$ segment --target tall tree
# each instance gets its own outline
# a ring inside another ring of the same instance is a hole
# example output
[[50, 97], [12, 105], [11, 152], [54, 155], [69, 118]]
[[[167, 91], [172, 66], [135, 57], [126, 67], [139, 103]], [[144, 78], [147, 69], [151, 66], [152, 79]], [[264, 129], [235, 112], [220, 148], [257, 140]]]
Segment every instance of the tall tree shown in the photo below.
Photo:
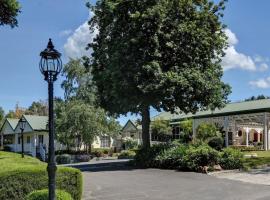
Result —
[[65, 92], [65, 98], [66, 100], [75, 99], [79, 99], [84, 101], [90, 104], [92, 104], [96, 101], [95, 94], [95, 87], [92, 80], [92, 77], [87, 58], [85, 57], [84, 57], [80, 59], [70, 59], [70, 60], [64, 67], [63, 71], [63, 75], [65, 78], [61, 85]]
[[94, 17], [89, 22], [91, 31], [100, 30], [94, 41], [87, 47], [93, 49], [91, 64], [93, 68], [92, 75], [98, 90], [98, 96], [101, 106], [112, 114], [140, 113], [142, 117], [143, 146], [147, 148], [150, 144], [149, 137], [150, 111], [151, 107], [159, 111], [163, 110], [173, 112], [179, 110], [186, 113], [211, 108], [221, 107], [226, 103], [227, 97], [230, 92], [230, 87], [221, 81], [222, 74], [221, 59], [224, 54], [224, 49], [227, 45], [227, 38], [224, 31], [225, 27], [221, 21], [225, 0], [216, 3], [208, 0], [149, 0], [145, 1], [119, 0], [98, 0], [95, 6], [90, 7], [94, 13]]
[[16, 0], [0, 0], [0, 26], [3, 25], [8, 25], [13, 28], [13, 27], [17, 26], [18, 23], [17, 18], [18, 13], [19, 15], [20, 9], [20, 5], [18, 1]]
[[95, 108], [94, 106], [84, 103], [86, 102], [76, 100], [72, 100], [67, 102], [58, 114], [57, 121], [56, 120], [57, 127], [56, 125], [57, 134], [59, 141], [66, 145], [69, 149], [72, 147], [77, 147], [81, 145], [76, 146], [76, 142], [78, 145], [78, 141], [79, 137], [82, 143], [87, 147], [86, 150], [91, 152], [91, 146], [94, 140], [97, 136], [106, 135], [111, 135], [119, 133], [120, 127], [114, 120], [107, 117], [103, 109], [99, 108]]
[[120, 125], [113, 117], [109, 117], [105, 111], [96, 105], [95, 86], [93, 85], [91, 72], [87, 63], [89, 59], [85, 58], [80, 59], [72, 59], [65, 65], [63, 70], [64, 80], [62, 83], [62, 87], [65, 92], [65, 101], [58, 100], [56, 103], [56, 127], [58, 139], [69, 148], [75, 147], [79, 146], [78, 142], [80, 139], [82, 143], [88, 147], [87, 150], [91, 150], [91, 145], [93, 141], [97, 136], [106, 135], [111, 135], [111, 136], [120, 132]]
[[25, 114], [38, 115], [43, 116], [47, 116], [48, 114], [48, 103], [45, 101], [39, 100], [41, 101], [35, 101], [30, 105], [28, 109], [26, 109]]

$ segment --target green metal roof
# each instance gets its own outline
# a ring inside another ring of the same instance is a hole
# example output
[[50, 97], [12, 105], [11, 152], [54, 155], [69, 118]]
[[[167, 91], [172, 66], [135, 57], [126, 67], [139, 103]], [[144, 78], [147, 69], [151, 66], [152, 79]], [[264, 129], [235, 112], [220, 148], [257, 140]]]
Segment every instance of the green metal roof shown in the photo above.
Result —
[[8, 118], [6, 119], [8, 123], [9, 123], [13, 130], [15, 130], [16, 127], [18, 123], [19, 119]]
[[152, 120], [161, 119], [159, 118], [166, 120], [170, 120], [174, 121], [181, 120], [189, 118], [201, 118], [219, 116], [234, 115], [241, 114], [245, 114], [259, 112], [264, 112], [269, 111], [270, 113], [270, 99], [265, 99], [261, 100], [258, 100], [242, 102], [231, 103], [227, 104], [224, 108], [219, 109], [215, 109], [214, 111], [209, 110], [205, 111], [200, 111], [195, 114], [190, 113], [186, 114], [182, 113], [183, 114], [172, 114], [169, 112], [163, 112], [156, 116], [152, 118]]
[[48, 125], [48, 118], [47, 116], [43, 116], [29, 115], [23, 115], [23, 116], [25, 119], [29, 124], [32, 128], [34, 130], [47, 130], [48, 128], [47, 123]]

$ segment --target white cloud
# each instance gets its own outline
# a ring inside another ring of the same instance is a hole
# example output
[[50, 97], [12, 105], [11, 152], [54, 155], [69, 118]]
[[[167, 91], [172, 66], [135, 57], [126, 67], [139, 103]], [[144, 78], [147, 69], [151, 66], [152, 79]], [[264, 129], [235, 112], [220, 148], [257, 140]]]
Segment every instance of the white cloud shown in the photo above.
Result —
[[[86, 50], [87, 44], [88, 44], [93, 41], [93, 40], [96, 36], [98, 32], [98, 30], [95, 30], [94, 33], [91, 33], [89, 29], [88, 20], [85, 22], [76, 29], [70, 37], [69, 37], [64, 45], [64, 49], [65, 53], [66, 56], [72, 58], [79, 58], [83, 56], [90, 56], [91, 52]], [[89, 18], [94, 15], [91, 12], [89, 15]]]
[[256, 88], [260, 88], [265, 89], [270, 88], [270, 77], [265, 78], [259, 79], [255, 81], [250, 81], [249, 83], [252, 87]]
[[269, 66], [267, 65], [269, 64], [263, 63], [261, 65], [260, 63], [259, 70], [259, 71], [263, 72], [268, 70]]
[[269, 62], [269, 58], [266, 58], [259, 55], [255, 55], [254, 57], [254, 61], [257, 62]]
[[236, 36], [230, 29], [226, 29], [225, 32], [228, 38], [228, 42], [229, 46], [225, 51], [226, 54], [222, 61], [222, 64], [224, 71], [231, 69], [238, 68], [245, 70], [254, 71], [257, 69], [255, 61], [253, 60], [251, 56], [246, 55], [237, 51], [235, 47], [238, 43], [238, 40]]
[[68, 30], [64, 30], [59, 33], [59, 36], [62, 37], [70, 35], [73, 31], [69, 29]]
[[229, 47], [230, 46], [232, 46], [237, 44], [238, 42], [238, 40], [235, 34], [229, 29], [225, 29], [225, 33], [228, 38]]

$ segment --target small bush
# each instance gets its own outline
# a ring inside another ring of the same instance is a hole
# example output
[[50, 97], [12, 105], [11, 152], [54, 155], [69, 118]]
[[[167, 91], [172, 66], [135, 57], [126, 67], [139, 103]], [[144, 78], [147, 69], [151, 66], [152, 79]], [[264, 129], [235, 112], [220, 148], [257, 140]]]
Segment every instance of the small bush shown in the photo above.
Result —
[[80, 151], [72, 150], [58, 150], [54, 152], [56, 153], [54, 154], [59, 155], [65, 154], [74, 155], [83, 155], [88, 154], [87, 151], [83, 151], [79, 150]]
[[124, 141], [123, 142], [124, 146], [126, 150], [133, 149], [137, 148], [138, 146], [138, 141], [131, 138], [129, 138]]
[[201, 167], [207, 166], [212, 167], [217, 164], [218, 164], [219, 159], [219, 155], [218, 152], [207, 145], [202, 145], [197, 147], [191, 146], [190, 145], [186, 152], [186, 153], [183, 158], [182, 166], [180, 166], [184, 169], [186, 169], [194, 171], [199, 171]]
[[183, 168], [182, 166], [183, 162], [183, 158], [186, 154], [187, 148], [188, 150], [188, 145], [179, 145], [163, 151], [162, 153], [155, 158], [157, 167], [167, 169], [179, 169]]
[[57, 164], [70, 164], [71, 162], [71, 156], [67, 154], [62, 154], [64, 155], [58, 155], [56, 156], [56, 160]]
[[135, 157], [136, 153], [134, 151], [128, 150], [123, 150], [125, 151], [120, 151], [122, 152], [118, 155], [118, 159], [133, 159]]
[[12, 150], [10, 146], [4, 146], [3, 149], [3, 151], [11, 152], [11, 150]]
[[225, 169], [238, 169], [242, 167], [243, 167], [243, 153], [239, 150], [231, 148], [225, 148], [220, 154], [220, 160], [219, 162], [222, 168]]
[[96, 157], [102, 157], [106, 155], [112, 155], [114, 151], [114, 149], [110, 148], [96, 148], [92, 150], [91, 154]]
[[75, 161], [78, 162], [89, 162], [91, 160], [91, 156], [89, 155], [76, 155], [75, 157]]
[[173, 145], [171, 144], [165, 143], [167, 144], [162, 143], [161, 144], [157, 144], [152, 146], [151, 147], [146, 149], [142, 148], [138, 150], [135, 157], [134, 158], [134, 164], [138, 166], [145, 167], [158, 167], [157, 160], [156, 158], [163, 152], [173, 147]]
[[192, 133], [186, 132], [181, 132], [179, 141], [182, 143], [187, 144], [191, 142], [193, 138]]
[[221, 137], [215, 137], [211, 138], [208, 142], [208, 145], [216, 150], [220, 151], [221, 150], [222, 150], [224, 142], [223, 138]]
[[[26, 200], [47, 200], [49, 199], [48, 190], [46, 189], [42, 190], [39, 190], [31, 192], [28, 196], [27, 194]], [[56, 190], [56, 200], [73, 200], [70, 194], [64, 191], [60, 190]]]
[[196, 137], [198, 140], [207, 141], [211, 138], [214, 137], [221, 135], [218, 130], [216, 126], [214, 124], [208, 123], [203, 123], [199, 125], [196, 132]]
[[[46, 168], [46, 165], [39, 165], [41, 166], [24, 167], [18, 168], [15, 170], [11, 170], [0, 173], [0, 199], [7, 200], [25, 200], [26, 195], [33, 191], [42, 189], [47, 188], [48, 180], [48, 176]], [[74, 200], [80, 200], [82, 192], [82, 175], [80, 171], [76, 169], [63, 167], [58, 167], [56, 177], [56, 187], [59, 189], [64, 190], [71, 194]]]

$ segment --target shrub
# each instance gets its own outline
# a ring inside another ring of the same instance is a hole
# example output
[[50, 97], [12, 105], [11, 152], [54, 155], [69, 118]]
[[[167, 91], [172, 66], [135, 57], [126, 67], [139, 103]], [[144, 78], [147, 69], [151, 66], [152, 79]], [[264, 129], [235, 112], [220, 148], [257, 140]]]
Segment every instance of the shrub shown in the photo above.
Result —
[[57, 164], [67, 164], [71, 163], [71, 156], [67, 154], [62, 154], [64, 155], [58, 155], [56, 156], [56, 160]]
[[54, 154], [59, 155], [65, 154], [74, 155], [83, 155], [88, 154], [87, 151], [83, 151], [79, 150], [75, 151], [77, 150], [58, 150], [54, 152], [56, 153]]
[[188, 145], [179, 145], [181, 146], [176, 146], [169, 149], [165, 150], [159, 155], [155, 158], [157, 167], [167, 169], [178, 169], [182, 168], [183, 158], [186, 154], [187, 148], [188, 150]]
[[[27, 194], [26, 200], [47, 200], [49, 199], [48, 190], [46, 189], [42, 189], [44, 190], [39, 190], [31, 192], [28, 196]], [[70, 194], [64, 191], [60, 190], [56, 190], [56, 200], [73, 200]]]
[[133, 159], [136, 154], [134, 151], [128, 150], [123, 150], [125, 151], [120, 151], [122, 152], [118, 155], [118, 159]]
[[239, 150], [231, 148], [225, 148], [220, 154], [220, 160], [219, 162], [222, 168], [225, 169], [238, 169], [242, 167], [243, 167], [243, 153]]
[[[42, 164], [43, 165], [37, 165], [29, 166], [17, 168], [15, 170], [9, 169], [8, 171], [4, 171], [0, 173], [0, 199], [7, 200], [14, 200], [16, 199], [25, 200], [27, 194], [33, 191], [42, 189], [47, 188], [48, 181], [47, 174], [46, 165]], [[63, 167], [59, 167], [57, 170], [56, 181], [56, 187], [59, 189], [64, 190], [70, 194], [74, 200], [80, 200], [82, 193], [82, 175], [80, 171], [76, 169]]]
[[219, 156], [218, 152], [207, 145], [202, 145], [197, 147], [191, 146], [190, 145], [186, 152], [186, 153], [183, 158], [182, 166], [181, 167], [182, 169], [186, 169], [194, 171], [199, 171], [201, 167], [207, 166], [212, 167], [217, 164], [219, 160]]
[[208, 145], [216, 150], [220, 151], [221, 150], [222, 150], [224, 143], [224, 141], [222, 137], [215, 137], [211, 138], [208, 142]]
[[3, 151], [11, 152], [11, 150], [12, 150], [10, 146], [4, 146], [3, 149]]
[[96, 148], [92, 150], [91, 154], [96, 157], [102, 157], [106, 155], [112, 155], [114, 151], [112, 148]]
[[164, 151], [169, 149], [173, 147], [173, 145], [172, 144], [164, 143], [166, 144], [162, 143], [161, 144], [157, 144], [152, 146], [151, 147], [146, 149], [142, 148], [138, 150], [135, 157], [134, 158], [134, 164], [138, 166], [145, 167], [158, 167], [156, 157], [162, 153]]
[[89, 155], [88, 155], [84, 154], [86, 155], [76, 155], [75, 157], [75, 161], [78, 162], [89, 162], [91, 160], [91, 156]]
[[182, 143], [186, 144], [191, 142], [193, 137], [192, 134], [193, 133], [185, 132], [181, 132], [179, 141]]
[[208, 123], [203, 123], [199, 125], [196, 132], [196, 138], [203, 141], [207, 141], [211, 138], [213, 137], [220, 136], [220, 134], [217, 128], [214, 124]]
[[103, 151], [99, 149], [96, 149], [92, 151], [92, 155], [95, 157], [99, 157], [97, 158], [102, 157], [104, 156], [104, 155]]
[[133, 149], [137, 148], [138, 146], [138, 141], [131, 138], [127, 138], [129, 139], [124, 140], [123, 143], [126, 150]]

